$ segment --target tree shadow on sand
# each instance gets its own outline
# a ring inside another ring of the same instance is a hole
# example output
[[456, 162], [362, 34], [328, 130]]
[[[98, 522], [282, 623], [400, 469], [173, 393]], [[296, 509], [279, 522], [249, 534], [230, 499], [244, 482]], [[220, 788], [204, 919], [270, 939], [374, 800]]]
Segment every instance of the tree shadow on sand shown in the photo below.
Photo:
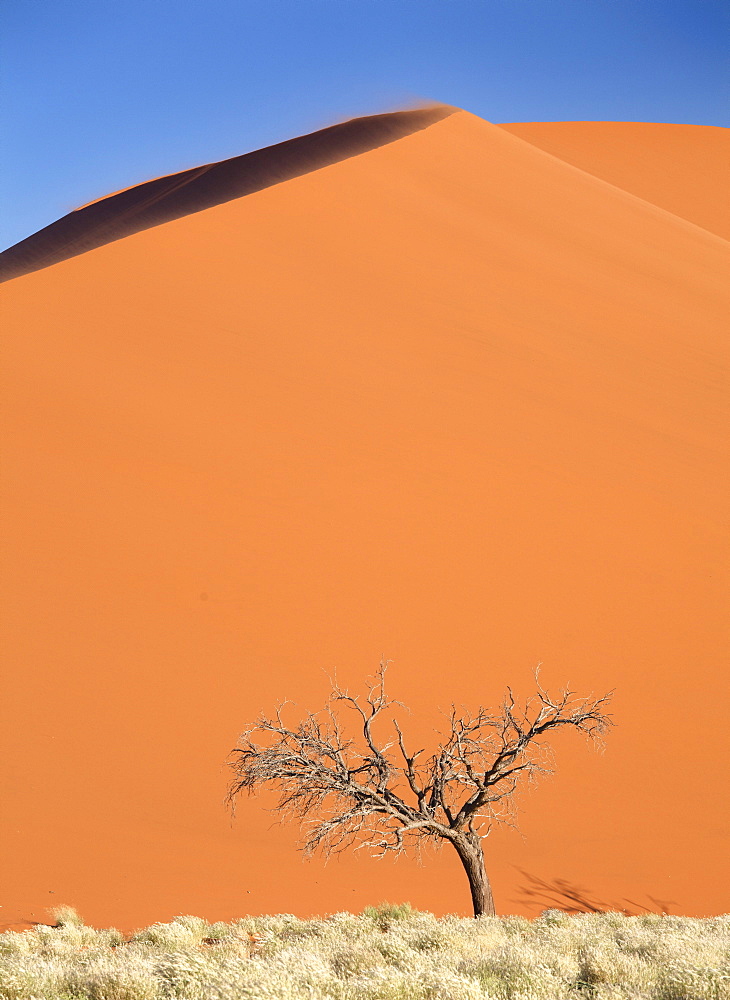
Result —
[[625, 898], [619, 901], [611, 901], [600, 898], [589, 890], [561, 878], [545, 880], [518, 867], [518, 870], [526, 882], [519, 888], [519, 897], [511, 901], [541, 911], [548, 909], [558, 909], [571, 914], [617, 912], [630, 916], [648, 913], [668, 915], [670, 906], [676, 905], [675, 901], [658, 899], [646, 893], [648, 905], [636, 902]]

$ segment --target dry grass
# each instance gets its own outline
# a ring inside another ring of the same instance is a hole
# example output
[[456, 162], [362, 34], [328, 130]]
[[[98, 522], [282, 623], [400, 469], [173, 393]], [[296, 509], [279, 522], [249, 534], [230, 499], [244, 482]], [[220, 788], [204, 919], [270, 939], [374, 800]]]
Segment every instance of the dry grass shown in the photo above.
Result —
[[118, 931], [89, 929], [69, 907], [54, 911], [58, 926], [0, 934], [0, 1000], [157, 1000], [165, 997], [186, 1000], [427, 1000], [625, 1000], [730, 1000], [730, 916], [703, 919], [650, 915], [629, 917], [614, 913], [569, 915], [551, 909], [532, 922], [520, 917], [470, 919], [454, 917], [438, 918], [403, 907], [382, 905], [358, 916], [347, 913], [306, 921], [287, 915], [243, 918], [230, 924], [210, 924], [198, 917], [180, 916], [168, 924], [153, 924], [125, 940]]

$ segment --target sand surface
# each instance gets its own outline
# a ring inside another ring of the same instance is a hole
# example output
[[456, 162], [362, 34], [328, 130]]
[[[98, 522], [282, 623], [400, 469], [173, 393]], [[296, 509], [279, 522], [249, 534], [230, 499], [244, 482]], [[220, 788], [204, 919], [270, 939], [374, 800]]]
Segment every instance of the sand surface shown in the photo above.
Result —
[[359, 118], [239, 156], [153, 179], [84, 205], [0, 254], [0, 282], [38, 270], [149, 228], [222, 204], [399, 139], [453, 113], [454, 109], [444, 105], [431, 105], [410, 110]]
[[[223, 806], [226, 757], [244, 724], [281, 697], [318, 708], [332, 668], [354, 686], [386, 655], [392, 659], [392, 692], [414, 707], [405, 729], [419, 743], [450, 701], [492, 704], [508, 683], [527, 693], [538, 660], [545, 683], [598, 692], [615, 686], [615, 727], [602, 756], [569, 735], [556, 742], [558, 773], [522, 798], [521, 832], [495, 831], [485, 847], [499, 912], [530, 912], [522, 873], [581, 885], [606, 902], [666, 900], [673, 913], [714, 914], [729, 909], [719, 869], [728, 849], [725, 572], [727, 242], [709, 230], [721, 192], [702, 182], [706, 216], [693, 209], [694, 176], [670, 204], [662, 171], [635, 173], [621, 190], [610, 125], [575, 125], [567, 161], [548, 151], [466, 113], [456, 113], [411, 135], [233, 201], [168, 222], [3, 285], [3, 651], [7, 669], [0, 706], [2, 925], [45, 918], [46, 906], [69, 902], [91, 922], [129, 928], [184, 912], [225, 920], [245, 912], [326, 913], [394, 899], [439, 913], [470, 910], [466, 882], [449, 850], [414, 861], [301, 861], [293, 828], [278, 826], [259, 800], [243, 801], [233, 826]], [[665, 126], [623, 127], [655, 164], [663, 156]]]
[[500, 127], [561, 159], [702, 227], [726, 239], [730, 239], [730, 128], [677, 124], [602, 122], [503, 123]]

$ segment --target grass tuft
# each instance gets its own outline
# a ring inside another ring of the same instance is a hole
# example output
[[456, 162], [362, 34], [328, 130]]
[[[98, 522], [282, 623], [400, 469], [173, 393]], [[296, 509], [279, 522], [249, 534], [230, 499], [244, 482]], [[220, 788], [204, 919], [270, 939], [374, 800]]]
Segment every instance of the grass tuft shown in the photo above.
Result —
[[568, 915], [552, 909], [531, 922], [522, 917], [440, 918], [397, 904], [381, 904], [358, 915], [338, 913], [322, 919], [300, 920], [289, 914], [245, 917], [231, 923], [211, 923], [190, 915], [141, 929], [124, 942], [119, 931], [88, 928], [70, 906], [54, 909], [55, 926], [39, 925], [28, 931], [0, 933], [0, 1000], [730, 1000], [730, 916], [700, 919], [653, 915], [589, 914]]
[[74, 907], [66, 905], [59, 905], [48, 910], [50, 915], [55, 921], [55, 925], [60, 928], [75, 927], [79, 928], [83, 926], [83, 920]]

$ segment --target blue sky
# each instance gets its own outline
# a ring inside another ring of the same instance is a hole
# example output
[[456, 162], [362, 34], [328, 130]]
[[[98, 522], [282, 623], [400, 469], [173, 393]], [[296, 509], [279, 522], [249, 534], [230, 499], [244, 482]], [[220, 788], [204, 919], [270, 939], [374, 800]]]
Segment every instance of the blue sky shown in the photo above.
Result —
[[4, 152], [0, 182], [0, 247], [11, 245], [86, 201], [151, 177], [249, 151], [354, 116], [394, 109], [423, 97], [455, 104], [491, 121], [608, 120], [730, 125], [730, 5], [724, 0], [22, 0], [3, 0], [0, 10], [2, 92], [0, 136]]

